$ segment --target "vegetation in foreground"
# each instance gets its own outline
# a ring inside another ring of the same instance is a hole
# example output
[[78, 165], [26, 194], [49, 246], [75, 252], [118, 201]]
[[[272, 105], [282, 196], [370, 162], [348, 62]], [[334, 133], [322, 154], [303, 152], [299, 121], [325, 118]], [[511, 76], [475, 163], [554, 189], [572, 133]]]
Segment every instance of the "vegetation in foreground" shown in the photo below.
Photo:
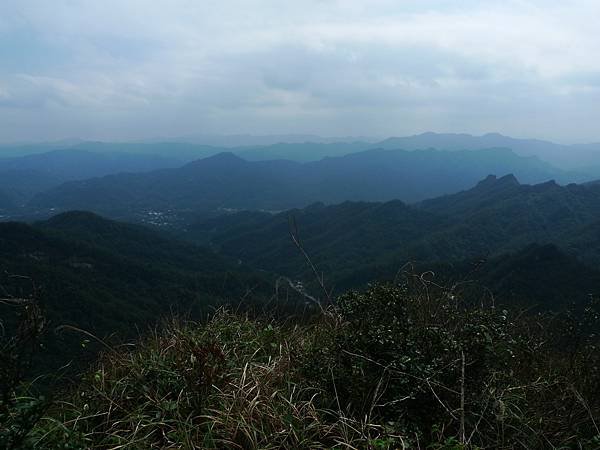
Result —
[[14, 386], [2, 399], [0, 442], [1, 448], [140, 449], [156, 448], [301, 449], [337, 448], [372, 449], [422, 448], [439, 449], [494, 448], [600, 448], [600, 357], [593, 331], [599, 316], [592, 305], [582, 318], [527, 316], [489, 306], [465, 307], [456, 292], [439, 288], [419, 276], [400, 285], [375, 285], [365, 292], [351, 292], [339, 298], [335, 304], [307, 318], [281, 320], [240, 315], [220, 309], [205, 325], [174, 320], [135, 346], [108, 350], [78, 385], [48, 401], [24, 395], [24, 386]]

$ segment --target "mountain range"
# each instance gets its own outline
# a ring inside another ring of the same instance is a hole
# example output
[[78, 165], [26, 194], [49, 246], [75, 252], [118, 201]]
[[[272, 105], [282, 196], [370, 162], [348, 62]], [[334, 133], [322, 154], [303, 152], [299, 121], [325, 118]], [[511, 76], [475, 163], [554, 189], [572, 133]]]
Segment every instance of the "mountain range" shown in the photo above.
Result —
[[178, 159], [150, 153], [137, 153], [106, 151], [93, 151], [77, 149], [66, 149], [12, 158], [0, 158], [0, 172], [29, 170], [48, 175], [63, 181], [70, 180], [97, 177], [120, 172], [143, 172], [171, 166], [175, 167], [181, 164]]
[[435, 149], [452, 151], [473, 150], [492, 148], [507, 148], [522, 156], [536, 156], [545, 161], [558, 167], [595, 177], [600, 177], [600, 143], [567, 145], [536, 139], [520, 139], [502, 135], [498, 133], [490, 133], [479, 136], [467, 134], [443, 134], [429, 132], [416, 135], [401, 137], [392, 137], [379, 141], [358, 141], [320, 142], [312, 141], [289, 143], [276, 143], [269, 145], [240, 147], [230, 150], [246, 159], [253, 160], [278, 159], [287, 159], [301, 161], [313, 161], [327, 157], [340, 156], [361, 151], [377, 148], [392, 150], [396, 149], [415, 150]]
[[328, 157], [339, 156], [375, 148], [415, 150], [431, 149], [446, 150], [477, 150], [487, 148], [508, 148], [523, 156], [536, 156], [552, 164], [572, 170], [592, 171], [596, 176], [600, 176], [600, 143], [580, 144], [563, 144], [537, 139], [520, 139], [502, 135], [498, 133], [488, 133], [480, 136], [463, 133], [441, 133], [427, 132], [422, 134], [400, 137], [390, 137], [382, 140], [362, 137], [350, 137], [328, 138], [312, 135], [253, 136], [245, 135], [221, 136], [186, 136], [176, 139], [159, 139], [142, 142], [100, 142], [75, 140], [23, 145], [0, 145], [0, 154], [6, 156], [20, 156], [67, 149], [100, 152], [144, 153], [176, 158], [184, 162], [206, 157], [226, 151], [230, 151], [248, 160], [260, 160], [287, 159], [297, 161], [313, 161]]
[[521, 157], [506, 149], [494, 149], [452, 152], [435, 150], [412, 151], [375, 149], [343, 156], [305, 163], [283, 160], [261, 161], [247, 161], [231, 153], [223, 153], [189, 163], [179, 168], [158, 170], [145, 173], [121, 174], [66, 183], [37, 195], [27, 204], [31, 209], [48, 210], [90, 209], [109, 216], [128, 218], [150, 212], [183, 211], [217, 211], [249, 209], [274, 211], [306, 206], [317, 201], [332, 204], [344, 201], [386, 201], [397, 199], [411, 203], [465, 189], [489, 173], [501, 175], [513, 173], [526, 182], [537, 182], [555, 179], [567, 182], [573, 175], [553, 167], [535, 157]]
[[[515, 173], [521, 180], [532, 183], [554, 179], [560, 183], [592, 181], [600, 176], [600, 145], [594, 144], [568, 146], [540, 140], [517, 139], [491, 133], [483, 135], [423, 133], [419, 135], [386, 139], [378, 142], [348, 138], [328, 139], [311, 136], [276, 136], [244, 140], [242, 136], [219, 139], [195, 139], [193, 143], [156, 141], [124, 143], [73, 141], [0, 147], [0, 189], [3, 211], [21, 209], [37, 195], [61, 186], [66, 182], [87, 180], [109, 175], [149, 172], [162, 169], [180, 169], [188, 175], [185, 165], [202, 166], [201, 160], [229, 152], [248, 162], [262, 162], [246, 172], [276, 171], [299, 187], [277, 197], [270, 193], [259, 201], [241, 202], [229, 197], [222, 198], [223, 208], [240, 208], [279, 209], [306, 205], [312, 201], [339, 202], [345, 200], [384, 200], [396, 197], [411, 202], [463, 189], [488, 173], [498, 174]], [[374, 195], [363, 195], [352, 186], [358, 176], [368, 181]], [[289, 190], [289, 182], [269, 173], [268, 180], [276, 184], [278, 189]], [[302, 163], [305, 167], [283, 164], [280, 159]], [[436, 151], [457, 152], [457, 155], [435, 156]], [[407, 156], [406, 151], [418, 150], [423, 157], [420, 161], [417, 154]], [[404, 183], [390, 182], [389, 177], [404, 178]], [[215, 202], [206, 201], [202, 209], [215, 207]], [[501, 154], [502, 149], [512, 149], [513, 155]], [[365, 156], [375, 158], [372, 162], [364, 162]], [[347, 198], [335, 191], [350, 192]], [[101, 183], [95, 180], [88, 183], [100, 187]], [[394, 159], [385, 150], [397, 152]], [[228, 170], [224, 161], [219, 170]], [[32, 204], [37, 209], [39, 205], [36, 199]], [[19, 211], [26, 216], [31, 211]], [[157, 182], [168, 182], [159, 177]], [[421, 162], [424, 167], [414, 167]], [[305, 187], [314, 181], [316, 185]], [[374, 182], [381, 175], [380, 182]]]
[[36, 194], [71, 180], [79, 180], [111, 174], [125, 172], [140, 172], [153, 170], [166, 167], [176, 167], [182, 164], [177, 159], [151, 154], [138, 154], [119, 152], [98, 152], [76, 149], [66, 149], [9, 158], [0, 158], [0, 190], [15, 203], [21, 205], [27, 202]]
[[[71, 359], [86, 358], [99, 348], [90, 343], [81, 348], [88, 335], [73, 330], [81, 329], [101, 338], [116, 333], [122, 338], [172, 312], [197, 317], [213, 307], [226, 303], [237, 304], [251, 292], [252, 303], [258, 305], [272, 298], [276, 279], [282, 276], [292, 281], [300, 291], [315, 292], [315, 277], [302, 254], [290, 238], [292, 231], [334, 295], [352, 288], [361, 288], [374, 280], [397, 281], [399, 277], [416, 276], [431, 271], [427, 278], [439, 285], [460, 286], [462, 298], [478, 300], [485, 298], [498, 304], [510, 304], [541, 311], [563, 310], [573, 303], [580, 311], [592, 295], [600, 295], [600, 183], [561, 186], [554, 182], [522, 185], [512, 173], [501, 177], [489, 175], [470, 189], [410, 204], [397, 200], [381, 202], [349, 201], [333, 204], [318, 203], [278, 213], [251, 210], [223, 213], [216, 217], [201, 219], [164, 233], [141, 226], [110, 220], [89, 212], [69, 211], [32, 224], [12, 222], [0, 223], [0, 285], [5, 292], [26, 293], [22, 278], [13, 279], [10, 275], [25, 275], [34, 282], [50, 324], [65, 331], [49, 337], [47, 344], [49, 359], [42, 367], [57, 367]], [[253, 167], [265, 167], [265, 163], [248, 162], [228, 153], [187, 165], [186, 169], [197, 175], [198, 164], [207, 183], [214, 183], [228, 173], [222, 185], [239, 178], [252, 188], [251, 175], [260, 178]], [[140, 199], [150, 186], [144, 178], [175, 174], [172, 183], [183, 175], [180, 169], [168, 169], [137, 175]], [[280, 170], [305, 166], [287, 161], [277, 161]], [[283, 304], [286, 308], [304, 302], [301, 295]], [[119, 175], [97, 180], [126, 178], [129, 187], [131, 175]], [[236, 172], [218, 171], [223, 161]], [[256, 200], [269, 183], [256, 186]], [[462, 154], [458, 152], [432, 152], [446, 156]], [[113, 201], [123, 201], [123, 194], [114, 193]]]
[[[457, 267], [475, 261], [491, 261], [504, 255], [516, 254], [533, 244], [554, 246], [556, 250], [544, 253], [556, 261], [572, 261], [571, 266], [600, 267], [600, 185], [561, 185], [551, 182], [532, 185], [519, 183], [513, 174], [502, 177], [489, 176], [470, 189], [410, 205], [397, 200], [383, 203], [347, 202], [335, 205], [318, 204], [273, 215], [259, 212], [243, 212], [200, 221], [188, 227], [188, 238], [209, 245], [221, 254], [236, 258], [254, 267], [297, 277], [306, 277], [311, 274], [301, 255], [290, 240], [290, 230], [297, 228], [302, 244], [319, 269], [330, 276], [332, 283], [345, 287], [378, 278], [377, 274], [392, 274], [409, 261], [423, 268], [446, 264], [446, 273], [453, 273], [448, 267]], [[526, 253], [534, 268], [541, 266], [532, 262], [539, 256], [530, 250]], [[579, 298], [586, 298], [590, 283], [581, 283], [586, 291]], [[489, 263], [489, 267], [500, 267], [500, 263]], [[535, 277], [529, 277], [529, 283], [537, 283]], [[561, 264], [554, 264], [558, 274]]]
[[[460, 278], [475, 261], [495, 261], [483, 265], [477, 276], [487, 285], [506, 293], [509, 285], [543, 304], [544, 300], [527, 287], [536, 284], [518, 275], [543, 267], [581, 300], [593, 286], [581, 279], [595, 280], [600, 259], [600, 184], [596, 182], [573, 183], [592, 179], [581, 172], [556, 168], [533, 154], [560, 148], [541, 141], [525, 141], [499, 136], [439, 135], [428, 133], [407, 138], [391, 138], [376, 144], [381, 148], [359, 151], [362, 142], [287, 143], [234, 148], [232, 152], [200, 144], [134, 143], [130, 144], [74, 143], [68, 149], [0, 159], [0, 220], [17, 216], [48, 217], [62, 211], [86, 210], [127, 221], [145, 223], [168, 234], [104, 219], [91, 213], [67, 213], [31, 224], [3, 224], [0, 235], [4, 266], [10, 273], [31, 272], [41, 280], [66, 279], [68, 284], [58, 286], [92, 302], [117, 305], [126, 293], [123, 286], [136, 292], [131, 299], [143, 306], [135, 313], [146, 321], [160, 309], [154, 302], [155, 285], [126, 277], [127, 272], [175, 290], [176, 286], [201, 286], [198, 291], [213, 295], [201, 285], [243, 266], [303, 280], [309, 275], [302, 256], [290, 241], [290, 217], [297, 226], [303, 243], [315, 263], [340, 289], [360, 285], [380, 276], [391, 276], [409, 260], [418, 267], [439, 267], [441, 273]], [[306, 161], [260, 158], [303, 151]], [[558, 271], [561, 266], [569, 267], [566, 273], [582, 287], [575, 289]], [[308, 160], [337, 150], [348, 154]], [[515, 150], [502, 147], [482, 148], [481, 144], [507, 144]], [[545, 290], [549, 304], [564, 304]], [[177, 297], [191, 300], [191, 287]], [[208, 274], [199, 285], [195, 274]], [[93, 297], [84, 290], [97, 285]], [[441, 149], [409, 150], [433, 146]], [[58, 289], [49, 296], [58, 299]], [[525, 270], [529, 261], [534, 269]], [[196, 159], [197, 154], [212, 155]], [[94, 327], [90, 319], [84, 326]], [[175, 155], [165, 156], [171, 148]]]

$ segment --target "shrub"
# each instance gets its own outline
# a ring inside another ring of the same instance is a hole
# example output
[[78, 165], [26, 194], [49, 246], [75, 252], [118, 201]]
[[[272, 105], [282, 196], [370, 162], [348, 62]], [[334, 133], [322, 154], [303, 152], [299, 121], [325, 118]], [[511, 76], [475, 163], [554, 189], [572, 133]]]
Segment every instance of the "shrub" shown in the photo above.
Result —
[[[456, 295], [442, 288], [426, 284], [418, 288], [407, 286], [376, 285], [365, 292], [353, 292], [343, 295], [338, 301], [339, 324], [324, 322], [317, 328], [309, 345], [304, 349], [303, 374], [307, 382], [313, 381], [329, 395], [325, 406], [337, 405], [352, 417], [366, 417], [369, 422], [385, 424], [389, 433], [412, 436], [427, 445], [446, 445], [450, 442], [485, 448], [537, 448], [581, 445], [597, 438], [600, 413], [598, 363], [600, 359], [593, 341], [576, 335], [580, 324], [570, 324], [571, 334], [562, 333], [560, 347], [552, 331], [553, 323], [570, 323], [563, 318], [531, 317], [490, 307], [462, 305]], [[577, 342], [577, 347], [565, 344]]]
[[[31, 362], [32, 355], [39, 349], [40, 339], [44, 332], [45, 322], [34, 287], [31, 293], [21, 296], [11, 295], [7, 289], [0, 285], [0, 312], [3, 316], [0, 320], [0, 448], [9, 450], [19, 448], [26, 444], [29, 434], [36, 424], [45, 409], [46, 402], [43, 396], [33, 395], [33, 389], [30, 383], [24, 382], [24, 375]], [[25, 277], [10, 276], [11, 279], [31, 281]]]

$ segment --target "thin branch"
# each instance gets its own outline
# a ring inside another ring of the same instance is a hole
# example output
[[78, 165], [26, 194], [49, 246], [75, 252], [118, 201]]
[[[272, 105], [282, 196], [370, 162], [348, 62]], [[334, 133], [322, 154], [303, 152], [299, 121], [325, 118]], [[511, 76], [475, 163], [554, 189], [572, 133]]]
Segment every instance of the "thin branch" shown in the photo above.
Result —
[[323, 273], [319, 274], [319, 272], [301, 243], [298, 230], [297, 224], [294, 216], [289, 216], [289, 232], [291, 240], [303, 256], [307, 264], [311, 270], [320, 287], [329, 303], [331, 303], [332, 298], [331, 293], [326, 287], [324, 283], [324, 277]]
[[466, 444], [465, 421], [465, 365], [465, 356], [464, 351], [461, 350], [461, 376], [460, 405], [460, 409], [461, 413], [460, 420], [460, 441], [462, 445]]

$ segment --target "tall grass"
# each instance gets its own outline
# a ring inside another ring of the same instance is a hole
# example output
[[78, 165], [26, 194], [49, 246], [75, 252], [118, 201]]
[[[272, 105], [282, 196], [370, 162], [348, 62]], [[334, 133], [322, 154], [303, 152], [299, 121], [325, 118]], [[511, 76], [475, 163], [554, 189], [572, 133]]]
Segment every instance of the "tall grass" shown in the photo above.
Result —
[[233, 313], [221, 308], [205, 325], [173, 320], [132, 347], [107, 351], [78, 384], [55, 400], [27, 437], [27, 445], [37, 448], [152, 449], [386, 449], [409, 448], [453, 449], [474, 448], [600, 448], [600, 360], [593, 331], [597, 317], [591, 308], [587, 318], [528, 316], [483, 305], [468, 307], [457, 300], [458, 296], [442, 288], [377, 285], [364, 292], [344, 295], [332, 306], [306, 320], [284, 321]]

